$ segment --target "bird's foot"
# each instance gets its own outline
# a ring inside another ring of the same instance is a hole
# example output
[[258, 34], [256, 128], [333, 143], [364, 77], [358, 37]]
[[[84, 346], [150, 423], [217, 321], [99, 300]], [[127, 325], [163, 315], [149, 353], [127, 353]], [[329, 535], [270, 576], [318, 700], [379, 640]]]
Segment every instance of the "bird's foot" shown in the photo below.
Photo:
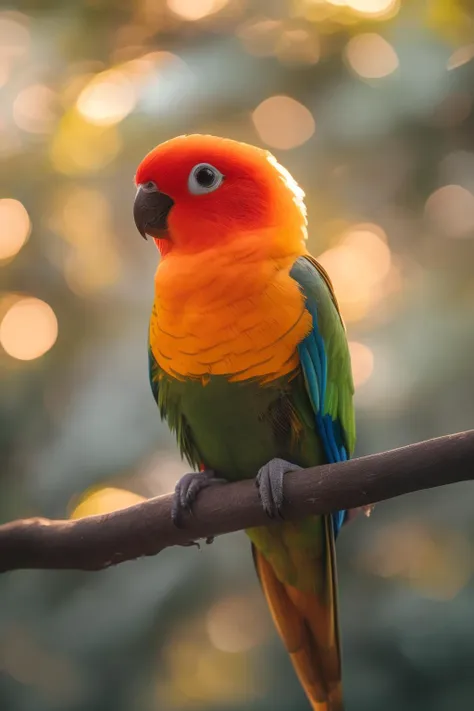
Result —
[[[174, 523], [180, 529], [183, 525], [183, 514], [188, 513], [192, 513], [192, 507], [196, 500], [201, 490], [215, 484], [225, 483], [225, 479], [217, 478], [213, 470], [206, 470], [196, 473], [189, 473], [182, 476], [177, 483], [175, 489], [171, 515]], [[206, 539], [206, 543], [212, 543], [212, 540]], [[193, 542], [188, 545], [196, 544]]]
[[279, 458], [274, 458], [264, 465], [259, 471], [256, 478], [256, 485], [259, 491], [259, 496], [263, 507], [266, 514], [271, 518], [279, 517], [284, 518], [282, 511], [284, 501], [283, 482], [284, 476], [287, 472], [296, 470], [302, 468], [294, 464]]

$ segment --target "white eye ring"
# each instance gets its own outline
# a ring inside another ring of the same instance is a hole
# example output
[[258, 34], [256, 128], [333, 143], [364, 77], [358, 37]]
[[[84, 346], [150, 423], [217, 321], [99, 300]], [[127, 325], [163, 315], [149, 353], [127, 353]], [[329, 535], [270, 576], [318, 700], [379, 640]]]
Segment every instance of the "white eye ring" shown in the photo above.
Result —
[[196, 195], [209, 193], [215, 191], [221, 184], [224, 178], [223, 174], [217, 169], [209, 163], [198, 163], [191, 171], [188, 180], [188, 186], [189, 192]]

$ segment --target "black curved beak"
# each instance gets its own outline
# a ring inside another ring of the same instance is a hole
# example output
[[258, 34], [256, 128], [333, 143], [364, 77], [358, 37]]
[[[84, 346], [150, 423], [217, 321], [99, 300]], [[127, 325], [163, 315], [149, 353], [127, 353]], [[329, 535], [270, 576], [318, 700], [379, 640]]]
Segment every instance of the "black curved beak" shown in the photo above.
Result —
[[144, 239], [147, 239], [147, 235], [159, 238], [167, 238], [168, 223], [167, 219], [170, 211], [174, 203], [172, 199], [167, 195], [158, 191], [149, 192], [139, 186], [135, 199], [133, 211], [135, 223], [138, 230]]

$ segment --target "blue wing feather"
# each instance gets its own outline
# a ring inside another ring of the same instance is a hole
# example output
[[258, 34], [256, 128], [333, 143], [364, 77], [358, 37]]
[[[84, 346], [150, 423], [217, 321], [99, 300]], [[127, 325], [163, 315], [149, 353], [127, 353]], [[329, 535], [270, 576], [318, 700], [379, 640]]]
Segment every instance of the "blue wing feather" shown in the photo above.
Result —
[[[349, 456], [344, 429], [340, 419], [325, 411], [328, 376], [328, 351], [321, 329], [317, 295], [323, 289], [327, 291], [327, 297], [330, 302], [331, 293], [314, 263], [303, 257], [296, 261], [290, 273], [291, 277], [298, 283], [306, 301], [306, 306], [312, 317], [313, 326], [310, 332], [298, 347], [300, 361], [308, 393], [315, 415], [317, 430], [321, 438], [328, 463], [334, 463], [347, 460]], [[332, 518], [335, 534], [337, 535], [344, 521], [345, 511], [333, 512]]]

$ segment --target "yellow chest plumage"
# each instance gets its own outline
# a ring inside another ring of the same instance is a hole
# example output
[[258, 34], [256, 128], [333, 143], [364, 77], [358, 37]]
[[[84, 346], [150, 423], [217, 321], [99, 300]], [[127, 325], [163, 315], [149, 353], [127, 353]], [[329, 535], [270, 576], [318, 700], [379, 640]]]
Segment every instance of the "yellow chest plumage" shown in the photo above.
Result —
[[174, 377], [201, 377], [204, 383], [210, 375], [224, 375], [235, 381], [256, 378], [269, 381], [294, 370], [298, 364], [297, 345], [311, 329], [311, 317], [304, 307], [304, 301], [298, 286], [288, 273], [299, 253], [272, 259], [264, 254], [257, 240], [243, 240], [236, 245], [222, 246], [194, 254], [170, 253], [160, 263], [155, 276], [155, 298], [150, 325], [150, 347], [160, 367]]

